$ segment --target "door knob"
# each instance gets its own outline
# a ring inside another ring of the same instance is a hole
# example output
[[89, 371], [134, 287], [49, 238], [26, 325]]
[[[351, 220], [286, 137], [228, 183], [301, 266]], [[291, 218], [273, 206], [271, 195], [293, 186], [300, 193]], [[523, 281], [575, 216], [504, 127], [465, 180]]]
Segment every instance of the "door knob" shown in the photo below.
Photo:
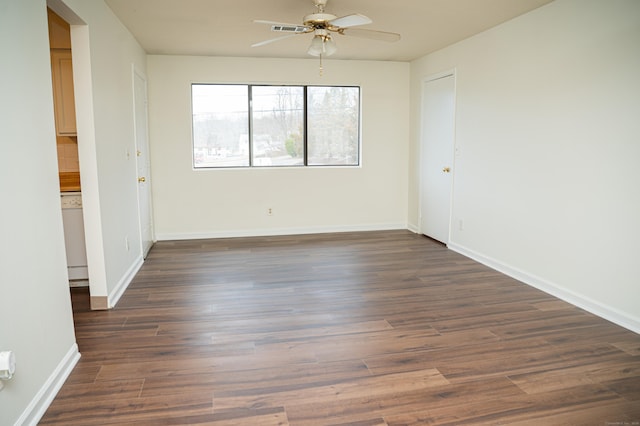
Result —
[[450, 173], [451, 170], [450, 167], [445, 167], [441, 170], [446, 173]]
[[144, 177], [139, 177], [138, 180], [139, 183], [143, 183], [146, 182], [146, 178]]

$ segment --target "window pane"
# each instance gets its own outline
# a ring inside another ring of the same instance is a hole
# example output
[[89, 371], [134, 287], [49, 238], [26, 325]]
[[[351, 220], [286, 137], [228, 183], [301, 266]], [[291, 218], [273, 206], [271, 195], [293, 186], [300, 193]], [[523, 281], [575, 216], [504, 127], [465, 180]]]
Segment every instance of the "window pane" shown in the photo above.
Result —
[[304, 112], [304, 91], [302, 86], [252, 86], [252, 132], [253, 146], [252, 153], [254, 166], [281, 166], [304, 165], [303, 138]]
[[193, 151], [194, 167], [198, 168], [211, 167], [228, 167], [249, 166], [249, 149], [248, 100], [248, 85], [214, 85], [194, 84], [192, 88], [193, 122]]
[[358, 165], [359, 151], [359, 87], [308, 87], [308, 97], [307, 101], [308, 115], [308, 165]]

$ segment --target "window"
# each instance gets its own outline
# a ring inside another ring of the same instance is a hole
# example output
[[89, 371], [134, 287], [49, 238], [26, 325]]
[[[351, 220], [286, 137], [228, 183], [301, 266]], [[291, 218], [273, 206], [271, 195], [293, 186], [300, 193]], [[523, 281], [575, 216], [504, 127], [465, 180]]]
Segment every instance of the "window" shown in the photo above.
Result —
[[304, 88], [299, 86], [254, 86], [251, 91], [252, 99], [252, 166], [304, 165], [303, 133], [304, 125]]
[[195, 168], [310, 166], [359, 166], [359, 120], [360, 92], [359, 87], [314, 86], [229, 85], [207, 84], [192, 84], [193, 163]]

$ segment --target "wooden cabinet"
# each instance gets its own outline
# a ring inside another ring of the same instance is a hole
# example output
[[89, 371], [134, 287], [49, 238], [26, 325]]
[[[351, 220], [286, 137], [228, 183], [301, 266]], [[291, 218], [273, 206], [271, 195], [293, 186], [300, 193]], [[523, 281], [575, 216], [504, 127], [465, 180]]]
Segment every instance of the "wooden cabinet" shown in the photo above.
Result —
[[56, 130], [57, 136], [73, 136], [77, 134], [76, 129], [76, 120], [75, 109], [71, 50], [65, 49], [51, 49], [51, 56], [52, 78], [53, 84], [54, 106]]

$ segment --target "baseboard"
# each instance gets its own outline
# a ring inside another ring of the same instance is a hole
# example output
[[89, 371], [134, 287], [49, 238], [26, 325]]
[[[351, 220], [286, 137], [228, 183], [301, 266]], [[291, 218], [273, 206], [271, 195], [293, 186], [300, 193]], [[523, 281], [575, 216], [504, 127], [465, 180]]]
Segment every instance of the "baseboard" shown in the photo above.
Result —
[[297, 228], [277, 228], [259, 229], [229, 230], [213, 232], [183, 233], [156, 233], [156, 239], [160, 241], [224, 238], [274, 236], [314, 234], [346, 232], [376, 231], [391, 230], [407, 230], [407, 223], [390, 223], [388, 224], [354, 225], [340, 226], [315, 227]]
[[80, 354], [76, 343], [74, 343], [67, 353], [24, 411], [15, 424], [15, 426], [22, 425], [37, 425], [70, 374], [80, 358]]
[[140, 255], [131, 266], [125, 273], [118, 283], [114, 290], [110, 293], [108, 297], [109, 303], [108, 309], [115, 307], [129, 285], [139, 270], [142, 266], [144, 259]]
[[526, 284], [531, 286], [591, 313], [636, 333], [640, 334], [640, 320], [616, 309], [569, 290], [542, 278], [503, 263], [495, 259], [483, 255], [458, 244], [453, 243], [449, 243], [448, 248]]
[[408, 230], [414, 233], [419, 234], [420, 234], [420, 230], [418, 226], [414, 224], [408, 224], [407, 227]]

